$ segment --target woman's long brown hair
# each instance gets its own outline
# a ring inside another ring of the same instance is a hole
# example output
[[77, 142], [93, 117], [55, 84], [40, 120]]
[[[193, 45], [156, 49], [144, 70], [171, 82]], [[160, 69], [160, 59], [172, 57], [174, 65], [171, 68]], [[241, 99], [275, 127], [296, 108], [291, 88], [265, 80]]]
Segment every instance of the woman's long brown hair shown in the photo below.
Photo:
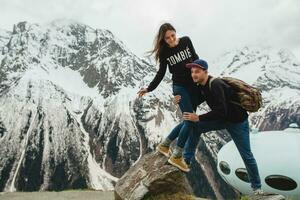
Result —
[[155, 58], [155, 60], [159, 62], [159, 56], [163, 47], [168, 44], [164, 41], [164, 37], [167, 31], [171, 30], [176, 32], [175, 28], [169, 23], [165, 23], [161, 25], [157, 34], [154, 41], [154, 49], [150, 51], [149, 50], [150, 55], [154, 54]]

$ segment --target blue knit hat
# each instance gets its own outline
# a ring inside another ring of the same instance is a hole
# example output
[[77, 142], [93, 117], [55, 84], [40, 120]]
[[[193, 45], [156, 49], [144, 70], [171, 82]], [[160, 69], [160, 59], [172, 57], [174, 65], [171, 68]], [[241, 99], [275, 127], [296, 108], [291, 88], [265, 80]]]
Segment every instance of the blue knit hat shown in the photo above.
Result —
[[186, 67], [189, 68], [196, 67], [204, 69], [202, 70], [206, 70], [208, 69], [208, 65], [206, 61], [201, 59], [198, 59], [196, 60], [191, 63], [186, 64]]

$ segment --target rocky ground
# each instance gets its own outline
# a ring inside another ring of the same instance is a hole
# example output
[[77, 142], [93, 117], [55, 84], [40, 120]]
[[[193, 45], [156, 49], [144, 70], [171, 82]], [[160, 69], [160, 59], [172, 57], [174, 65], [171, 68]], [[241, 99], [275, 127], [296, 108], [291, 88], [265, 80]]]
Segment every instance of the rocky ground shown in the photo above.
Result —
[[[22, 192], [4, 193], [0, 193], [0, 199], [3, 200], [55, 200], [105, 200], [114, 200], [114, 192], [91, 191], [64, 191], [62, 192]], [[204, 199], [198, 198], [194, 200], [206, 200]]]
[[54, 192], [21, 192], [5, 193], [1, 193], [0, 198], [2, 200], [53, 200], [81, 200], [85, 199], [86, 200], [113, 200], [114, 198], [114, 193], [112, 192], [92, 191], [76, 191], [70, 190], [72, 191]]

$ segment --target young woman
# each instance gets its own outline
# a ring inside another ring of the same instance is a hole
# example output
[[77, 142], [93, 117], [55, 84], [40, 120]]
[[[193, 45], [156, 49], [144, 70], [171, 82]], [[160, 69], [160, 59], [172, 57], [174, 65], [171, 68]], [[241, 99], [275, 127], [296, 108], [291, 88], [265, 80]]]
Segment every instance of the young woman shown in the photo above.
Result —
[[[173, 86], [173, 94], [182, 96], [179, 105], [182, 112], [192, 112], [196, 110], [197, 104], [197, 98], [194, 91], [196, 87], [192, 79], [190, 70], [185, 65], [199, 58], [195, 51], [192, 43], [189, 37], [176, 38], [176, 29], [169, 23], [165, 23], [160, 26], [158, 33], [155, 39], [154, 48], [150, 53], [154, 54], [155, 58], [159, 63], [159, 69], [155, 77], [148, 87], [142, 89], [138, 92], [139, 98], [147, 93], [152, 91], [159, 85], [165, 74], [168, 65], [169, 72], [172, 74]], [[189, 168], [187, 164], [194, 155], [184, 155], [185, 161], [182, 157], [182, 152], [189, 135], [193, 133], [194, 122], [193, 122], [187, 120], [175, 127], [164, 141], [157, 146], [158, 151], [167, 156], [170, 154], [169, 148], [172, 141], [178, 137], [176, 146], [168, 162], [184, 171], [188, 172]], [[185, 148], [188, 148], [188, 142]]]

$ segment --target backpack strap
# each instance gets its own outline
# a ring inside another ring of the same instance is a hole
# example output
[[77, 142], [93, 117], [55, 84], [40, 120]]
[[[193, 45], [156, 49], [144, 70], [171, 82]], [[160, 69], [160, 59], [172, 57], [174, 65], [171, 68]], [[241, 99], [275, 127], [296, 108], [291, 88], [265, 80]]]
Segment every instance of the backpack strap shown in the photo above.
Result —
[[210, 91], [211, 89], [212, 82], [216, 79], [218, 78], [216, 77], [211, 77], [209, 81], [209, 87]]
[[[219, 78], [217, 77], [211, 77], [211, 79], [209, 81], [209, 90], [211, 90], [211, 86], [213, 81]], [[241, 104], [237, 102], [230, 100], [229, 102], [236, 105], [241, 106]]]

